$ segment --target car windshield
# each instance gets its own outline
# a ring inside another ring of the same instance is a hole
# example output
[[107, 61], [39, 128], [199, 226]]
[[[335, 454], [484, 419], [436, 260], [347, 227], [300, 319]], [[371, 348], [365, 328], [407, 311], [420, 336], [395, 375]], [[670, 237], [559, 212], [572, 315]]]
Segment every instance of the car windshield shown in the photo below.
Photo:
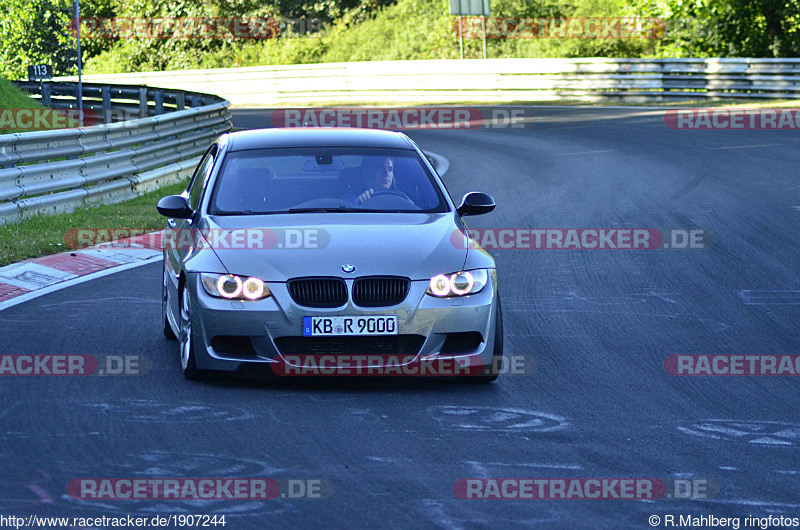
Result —
[[415, 151], [395, 149], [355, 148], [292, 148], [288, 149], [262, 149], [230, 152], [225, 157], [210, 200], [209, 213], [213, 215], [234, 215], [321, 212], [379, 212], [424, 213], [449, 211], [439, 186]]

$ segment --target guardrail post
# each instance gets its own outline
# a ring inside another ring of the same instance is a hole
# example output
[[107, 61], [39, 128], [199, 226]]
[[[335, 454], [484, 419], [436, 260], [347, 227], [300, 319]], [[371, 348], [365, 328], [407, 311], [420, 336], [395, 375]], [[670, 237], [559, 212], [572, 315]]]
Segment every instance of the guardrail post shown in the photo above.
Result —
[[156, 115], [160, 115], [164, 113], [163, 103], [164, 97], [163, 91], [159, 90], [154, 91], [155, 111]]
[[194, 107], [201, 107], [202, 105], [202, 98], [198, 95], [190, 95], [189, 98], [190, 98], [191, 106]]
[[102, 97], [103, 117], [103, 123], [110, 124], [112, 120], [111, 109], [111, 101], [110, 86], [103, 86], [101, 90]]
[[43, 83], [41, 91], [41, 100], [43, 105], [50, 108], [51, 102], [51, 88], [50, 83]]
[[666, 82], [669, 76], [669, 69], [667, 68], [668, 64], [667, 62], [659, 63], [656, 69], [659, 75], [662, 92], [668, 93], [671, 89], [668, 82]]
[[183, 92], [177, 92], [178, 93], [175, 93], [176, 107], [176, 111], [180, 111], [185, 109], [185, 96]]
[[139, 88], [139, 118], [144, 118], [148, 117], [148, 92], [147, 88]]

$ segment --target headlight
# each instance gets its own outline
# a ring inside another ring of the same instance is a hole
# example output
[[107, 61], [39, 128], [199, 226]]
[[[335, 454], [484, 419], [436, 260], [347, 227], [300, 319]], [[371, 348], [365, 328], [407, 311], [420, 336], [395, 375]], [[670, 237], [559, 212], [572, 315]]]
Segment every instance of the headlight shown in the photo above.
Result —
[[426, 292], [430, 295], [438, 297], [448, 297], [463, 296], [478, 293], [484, 288], [488, 280], [488, 273], [486, 269], [478, 269], [469, 271], [463, 271], [447, 274], [440, 274], [431, 278], [429, 287]]
[[201, 282], [206, 293], [214, 297], [235, 300], [255, 301], [263, 299], [271, 295], [270, 291], [263, 281], [258, 278], [252, 277], [242, 277], [234, 275], [226, 275], [203, 273], [201, 275]]

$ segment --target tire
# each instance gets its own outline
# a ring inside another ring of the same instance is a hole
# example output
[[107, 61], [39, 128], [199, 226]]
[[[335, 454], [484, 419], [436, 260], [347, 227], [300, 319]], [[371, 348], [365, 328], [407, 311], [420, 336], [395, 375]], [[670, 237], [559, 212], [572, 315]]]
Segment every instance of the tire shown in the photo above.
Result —
[[189, 298], [188, 287], [184, 284], [181, 289], [180, 304], [180, 343], [179, 348], [181, 367], [183, 373], [186, 378], [190, 380], [196, 380], [200, 379], [201, 372], [197, 369], [195, 351], [193, 341], [193, 333], [191, 319], [190, 296]]
[[470, 375], [456, 376], [456, 380], [461, 383], [474, 384], [487, 384], [493, 382], [499, 377], [503, 359], [503, 327], [502, 312], [499, 298], [498, 297], [497, 306], [495, 332], [493, 356], [491, 366], [485, 368], [481, 374], [477, 375]]
[[164, 323], [163, 333], [166, 339], [177, 342], [178, 338], [173, 331], [169, 323], [167, 316], [167, 310], [169, 301], [168, 297], [167, 278], [166, 263], [164, 263], [162, 277], [162, 316]]

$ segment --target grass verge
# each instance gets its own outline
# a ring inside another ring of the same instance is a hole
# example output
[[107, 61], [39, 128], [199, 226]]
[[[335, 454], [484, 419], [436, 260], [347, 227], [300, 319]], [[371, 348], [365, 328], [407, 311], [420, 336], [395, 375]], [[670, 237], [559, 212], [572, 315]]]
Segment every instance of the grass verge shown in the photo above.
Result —
[[11, 116], [1, 114], [4, 109], [32, 109], [43, 108], [40, 104], [23, 91], [19, 90], [12, 82], [0, 77], [0, 135], [18, 132], [26, 132], [19, 129], [9, 127], [9, 122], [13, 123], [15, 119]]
[[0, 77], [0, 109], [33, 108], [40, 108], [42, 107], [27, 94], [19, 89], [10, 81]]
[[167, 195], [180, 193], [188, 185], [188, 180], [164, 187], [126, 202], [114, 204], [82, 208], [71, 213], [46, 216], [36, 216], [20, 223], [0, 226], [0, 266], [25, 260], [70, 250], [65, 244], [65, 235], [71, 228], [119, 228], [161, 230], [166, 226], [166, 220], [155, 209], [158, 200]]

